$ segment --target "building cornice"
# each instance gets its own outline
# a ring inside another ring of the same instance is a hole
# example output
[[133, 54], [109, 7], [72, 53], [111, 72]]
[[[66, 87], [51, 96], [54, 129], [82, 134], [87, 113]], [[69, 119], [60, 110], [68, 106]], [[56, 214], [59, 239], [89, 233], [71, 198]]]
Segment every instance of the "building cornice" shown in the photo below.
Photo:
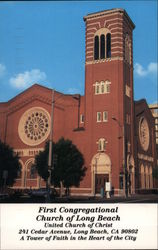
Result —
[[93, 14], [88, 14], [88, 15], [83, 17], [83, 20], [86, 21], [89, 19], [93, 19], [99, 17], [106, 16], [111, 14], [120, 13], [124, 14], [129, 21], [133, 29], [135, 28], [135, 24], [134, 24], [129, 16], [125, 10], [121, 8], [117, 8], [109, 10], [108, 10], [92, 13]]

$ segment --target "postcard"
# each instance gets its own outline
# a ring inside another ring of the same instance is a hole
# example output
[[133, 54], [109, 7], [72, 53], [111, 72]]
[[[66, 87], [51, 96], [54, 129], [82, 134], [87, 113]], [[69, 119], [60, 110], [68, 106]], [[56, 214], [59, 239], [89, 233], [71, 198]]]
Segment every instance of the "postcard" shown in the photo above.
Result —
[[158, 249], [158, 243], [158, 132], [157, 65], [157, 1], [127, 1], [123, 2], [109, 1], [21, 1], [19, 2], [0, 2], [0, 33], [1, 37], [0, 48], [0, 187], [1, 249], [5, 250], [22, 249]]

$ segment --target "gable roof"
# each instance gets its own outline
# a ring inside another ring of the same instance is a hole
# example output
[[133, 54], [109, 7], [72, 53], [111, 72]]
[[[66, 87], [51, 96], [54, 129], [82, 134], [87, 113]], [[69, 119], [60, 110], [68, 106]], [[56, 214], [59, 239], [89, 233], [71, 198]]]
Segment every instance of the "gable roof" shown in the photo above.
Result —
[[137, 101], [134, 101], [135, 116], [139, 116], [145, 112], [147, 112], [151, 118], [152, 119], [154, 119], [151, 111], [147, 103], [146, 99], [141, 99]]

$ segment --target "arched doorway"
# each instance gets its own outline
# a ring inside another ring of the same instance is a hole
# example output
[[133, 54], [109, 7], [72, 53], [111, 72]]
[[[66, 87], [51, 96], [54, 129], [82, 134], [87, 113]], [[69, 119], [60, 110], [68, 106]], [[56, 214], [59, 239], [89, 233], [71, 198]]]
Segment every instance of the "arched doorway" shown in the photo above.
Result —
[[27, 188], [38, 188], [38, 178], [37, 171], [33, 165], [34, 161], [34, 158], [30, 158], [32, 159], [27, 160], [25, 164], [25, 170], [24, 183], [24, 187]]
[[109, 156], [107, 154], [103, 153], [97, 153], [97, 154], [93, 156], [91, 163], [92, 181], [92, 193], [93, 195], [98, 194], [100, 194], [101, 188], [105, 188], [105, 184], [106, 182], [110, 182], [111, 184], [111, 160]]

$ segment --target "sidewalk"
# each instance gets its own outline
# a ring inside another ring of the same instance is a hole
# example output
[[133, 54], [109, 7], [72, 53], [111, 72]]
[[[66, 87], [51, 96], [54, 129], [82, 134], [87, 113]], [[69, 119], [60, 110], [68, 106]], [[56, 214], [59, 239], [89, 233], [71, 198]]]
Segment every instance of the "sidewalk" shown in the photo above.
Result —
[[113, 196], [109, 198], [96, 196], [91, 197], [85, 196], [86, 197], [81, 196], [77, 196], [63, 197], [59, 197], [54, 200], [55, 203], [91, 203], [124, 203], [128, 202], [127, 203], [135, 201], [138, 201], [139, 204], [139, 201], [148, 201], [148, 200], [155, 203], [155, 199], [156, 200], [158, 204], [158, 194], [137, 194], [124, 198], [126, 197], [117, 196]]

